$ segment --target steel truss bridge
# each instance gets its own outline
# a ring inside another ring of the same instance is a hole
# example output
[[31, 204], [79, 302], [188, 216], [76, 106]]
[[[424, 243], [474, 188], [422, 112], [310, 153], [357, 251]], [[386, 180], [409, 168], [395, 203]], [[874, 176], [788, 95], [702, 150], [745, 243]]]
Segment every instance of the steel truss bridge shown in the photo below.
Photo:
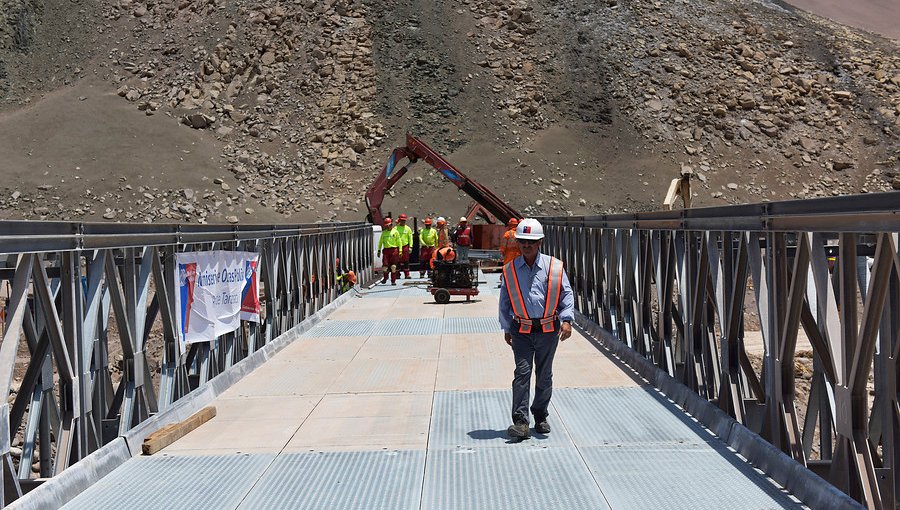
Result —
[[[900, 372], [900, 194], [858, 196], [611, 216], [542, 218], [547, 234], [543, 249], [564, 261], [576, 295], [577, 333], [557, 354], [550, 434], [512, 445], [505, 441], [512, 360], [496, 325], [497, 276], [485, 274], [479, 301], [436, 306], [418, 281], [338, 293], [334, 259], [369, 283], [375, 278], [372, 231], [369, 224], [217, 226], [0, 222], [0, 273], [4, 322], [0, 351], [0, 386], [9, 399], [0, 406], [0, 465], [3, 475], [2, 504], [18, 508], [515, 508], [528, 505], [561, 508], [900, 508], [900, 408], [897, 383]], [[180, 353], [175, 326], [174, 253], [210, 249], [260, 252], [262, 320]], [[154, 456], [141, 456], [141, 443], [149, 434], [213, 404], [219, 415]]]

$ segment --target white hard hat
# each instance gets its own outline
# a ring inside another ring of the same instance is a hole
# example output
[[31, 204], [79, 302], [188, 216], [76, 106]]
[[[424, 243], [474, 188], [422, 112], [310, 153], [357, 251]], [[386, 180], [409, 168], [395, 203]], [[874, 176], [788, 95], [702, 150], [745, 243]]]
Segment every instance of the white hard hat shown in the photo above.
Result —
[[544, 238], [543, 227], [536, 219], [527, 218], [519, 222], [516, 228], [515, 235], [516, 239], [533, 240], [539, 240]]
[[467, 218], [464, 216], [462, 217], [460, 217], [459, 222], [467, 222]]
[[439, 222], [446, 222], [445, 218], [443, 216], [439, 216], [436, 221]]

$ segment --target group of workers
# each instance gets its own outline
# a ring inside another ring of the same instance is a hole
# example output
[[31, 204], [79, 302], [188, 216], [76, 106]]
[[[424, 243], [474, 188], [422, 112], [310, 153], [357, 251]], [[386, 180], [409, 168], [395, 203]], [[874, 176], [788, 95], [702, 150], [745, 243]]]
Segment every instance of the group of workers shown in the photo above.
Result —
[[[453, 231], [450, 230], [444, 217], [439, 217], [434, 222], [429, 216], [424, 219], [424, 228], [419, 230], [419, 245], [420, 277], [424, 277], [430, 268], [434, 267], [435, 261], [468, 261], [468, 253], [473, 241], [472, 230], [466, 217], [461, 217], [457, 226]], [[399, 214], [396, 223], [390, 218], [385, 218], [377, 249], [383, 263], [383, 277], [380, 283], [385, 284], [390, 276], [392, 286], [396, 284], [402, 270], [405, 278], [410, 278], [410, 255], [413, 248], [413, 231], [407, 224], [407, 214]], [[429, 261], [427, 267], [424, 261]]]

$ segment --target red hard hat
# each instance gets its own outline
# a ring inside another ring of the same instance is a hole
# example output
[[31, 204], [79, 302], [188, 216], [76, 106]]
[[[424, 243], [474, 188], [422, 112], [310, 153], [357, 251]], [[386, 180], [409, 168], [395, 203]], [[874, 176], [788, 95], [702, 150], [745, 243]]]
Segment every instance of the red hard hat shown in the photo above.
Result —
[[391, 225], [392, 223], [392, 222], [391, 218], [385, 218], [383, 222], [385, 226], [386, 225]]
[[511, 218], [508, 222], [507, 226], [510, 227], [517, 226], [518, 224], [518, 219], [516, 218]]
[[405, 214], [400, 214], [398, 218], [398, 221], [406, 221], [407, 219], [407, 215]]
[[424, 220], [424, 224], [426, 225], [430, 225], [432, 224], [432, 220], [430, 217], [426, 217]]

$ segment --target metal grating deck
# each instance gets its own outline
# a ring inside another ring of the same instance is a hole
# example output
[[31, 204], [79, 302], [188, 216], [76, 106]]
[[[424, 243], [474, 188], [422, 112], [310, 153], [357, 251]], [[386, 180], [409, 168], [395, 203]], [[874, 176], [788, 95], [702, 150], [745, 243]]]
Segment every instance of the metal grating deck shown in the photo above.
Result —
[[409, 336], [455, 334], [497, 333], [501, 331], [496, 316], [483, 317], [414, 318], [405, 318], [378, 320], [328, 320], [307, 331], [303, 336], [308, 337], [386, 336]]
[[235, 508], [274, 459], [275, 454], [242, 454], [199, 456], [168, 456], [160, 454], [155, 456], [133, 458], [89, 488], [63, 507], [67, 510], [127, 509], [131, 510], [144, 509], [152, 510], [163, 509]]
[[513, 447], [521, 445], [558, 446], [572, 445], [562, 426], [558, 416], [551, 407], [549, 422], [557, 427], [548, 435], [535, 435], [532, 440], [511, 445], [505, 430], [511, 423], [511, 390], [496, 390], [494, 391], [459, 391], [435, 393], [429, 442], [429, 448], [484, 447]]
[[440, 335], [442, 328], [442, 319], [436, 318], [418, 318], [416, 319], [394, 319], [379, 321], [371, 332], [372, 336], [407, 336], [430, 335]]
[[580, 448], [581, 453], [613, 509], [640, 509], [663, 508], [677, 510], [762, 509], [785, 508], [798, 509], [803, 508], [762, 475], [721, 444], [705, 445], [674, 445], [615, 447], [594, 447]]
[[577, 450], [571, 447], [502, 448], [452, 449], [429, 450], [426, 466], [422, 510], [455, 510], [470, 509], [511, 510], [534, 509], [596, 510], [609, 508], [599, 488], [587, 470]]
[[444, 318], [443, 329], [443, 334], [464, 334], [487, 333], [502, 333], [497, 316], [489, 317], [452, 317]]
[[[277, 357], [235, 385], [227, 394], [260, 399], [285, 394], [316, 395], [312, 411], [289, 418], [277, 410], [273, 414], [294, 434], [269, 450], [232, 421], [227, 428], [214, 421], [192, 438], [210, 452], [219, 452], [244, 440], [252, 442], [255, 454], [158, 456], [132, 459], [73, 501], [65, 508], [316, 509], [496, 510], [530, 508], [578, 509], [717, 508], [745, 509], [796, 508], [800, 506], [675, 405], [653, 389], [634, 387], [556, 388], [550, 408], [551, 433], [512, 443], [505, 434], [510, 421], [512, 357], [497, 336], [500, 330], [494, 313], [496, 288], [483, 287], [483, 303], [470, 307], [444, 308], [438, 314], [430, 299], [396, 299], [403, 296], [427, 296], [422, 288], [397, 286], [372, 289], [362, 299], [380, 302], [378, 319], [357, 320], [366, 315], [342, 314], [352, 320], [328, 319], [305, 333], [305, 339], [280, 352]], [[608, 378], [615, 368], [592, 350], [577, 367]], [[394, 404], [411, 391], [425, 399], [412, 413], [409, 406]], [[270, 425], [247, 418], [246, 428], [260, 431]], [[487, 349], [481, 336], [494, 338]], [[451, 314], [480, 315], [476, 317], [455, 317]], [[484, 276], [496, 285], [495, 274]]]
[[302, 335], [306, 337], [336, 337], [359, 336], [369, 336], [372, 330], [375, 326], [375, 322], [370, 320], [327, 320], [312, 328]]
[[562, 417], [574, 441], [582, 446], [626, 444], [687, 443], [703, 443], [716, 438], [708, 431], [675, 406], [650, 388], [635, 387], [631, 388], [565, 388], [554, 390], [552, 404]]
[[367, 452], [318, 452], [287, 454], [280, 455], [263, 477], [248, 495], [239, 508], [249, 510], [264, 509], [351, 510], [364, 508], [370, 510], [391, 510], [418, 509], [422, 490], [422, 475], [425, 459], [425, 451], [371, 451]]

